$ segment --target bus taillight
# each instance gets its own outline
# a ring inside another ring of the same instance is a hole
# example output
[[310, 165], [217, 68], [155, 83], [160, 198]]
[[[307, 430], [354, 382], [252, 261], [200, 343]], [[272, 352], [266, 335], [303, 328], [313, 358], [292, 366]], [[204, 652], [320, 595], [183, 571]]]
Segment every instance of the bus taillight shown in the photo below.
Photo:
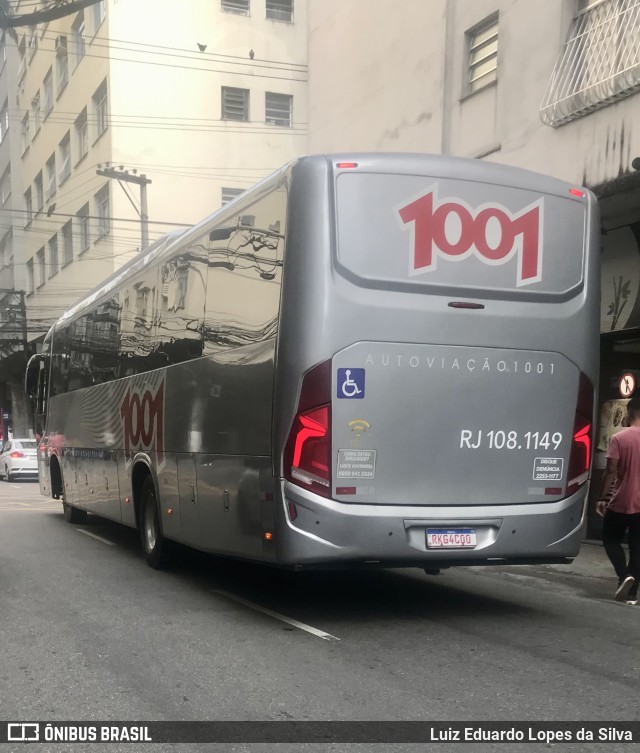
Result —
[[285, 449], [285, 476], [288, 480], [328, 498], [331, 490], [331, 423], [330, 419], [331, 361], [325, 361], [307, 372], [303, 379], [297, 413]]
[[581, 372], [578, 400], [575, 417], [571, 451], [568, 470], [566, 495], [568, 496], [574, 493], [589, 479], [592, 451], [592, 421], [594, 394], [593, 385], [586, 375]]
[[329, 461], [330, 457], [329, 408], [328, 405], [297, 415], [289, 441], [292, 446], [290, 473], [291, 480], [325, 496], [329, 496], [330, 482]]

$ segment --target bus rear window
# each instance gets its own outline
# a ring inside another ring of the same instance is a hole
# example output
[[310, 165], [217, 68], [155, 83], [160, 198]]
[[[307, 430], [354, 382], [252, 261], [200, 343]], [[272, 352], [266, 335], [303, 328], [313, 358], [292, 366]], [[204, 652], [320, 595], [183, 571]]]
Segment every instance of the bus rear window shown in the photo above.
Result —
[[338, 267], [347, 276], [366, 286], [397, 289], [427, 287], [436, 292], [463, 288], [471, 294], [524, 292], [566, 295], [581, 285], [583, 276], [586, 203], [508, 186], [423, 176], [364, 173], [343, 173], [337, 179]]

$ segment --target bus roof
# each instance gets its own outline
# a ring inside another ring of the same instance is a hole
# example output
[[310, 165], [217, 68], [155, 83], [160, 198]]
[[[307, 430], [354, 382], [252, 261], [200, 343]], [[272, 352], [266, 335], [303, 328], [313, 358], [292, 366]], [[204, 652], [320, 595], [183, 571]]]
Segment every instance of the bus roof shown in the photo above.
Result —
[[170, 255], [177, 242], [189, 243], [192, 238], [201, 236], [210, 227], [218, 226], [225, 216], [234, 214], [237, 204], [246, 200], [248, 192], [260, 194], [274, 184], [279, 182], [294, 169], [305, 164], [310, 167], [315, 163], [319, 169], [353, 170], [362, 172], [412, 174], [502, 185], [525, 189], [530, 191], [567, 197], [574, 185], [539, 173], [497, 163], [465, 158], [419, 153], [400, 153], [353, 152], [345, 153], [308, 155], [294, 159], [190, 228], [169, 232], [117, 270], [98, 286], [71, 306], [54, 325], [72, 320], [86, 310], [118, 290], [121, 283], [142, 270], [157, 259]]

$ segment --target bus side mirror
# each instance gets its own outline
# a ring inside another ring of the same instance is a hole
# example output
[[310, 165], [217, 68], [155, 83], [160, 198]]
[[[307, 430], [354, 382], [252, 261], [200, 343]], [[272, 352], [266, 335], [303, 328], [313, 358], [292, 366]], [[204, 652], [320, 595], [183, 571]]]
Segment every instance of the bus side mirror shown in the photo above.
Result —
[[44, 356], [41, 354], [36, 354], [29, 359], [26, 369], [24, 386], [25, 392], [29, 400], [33, 402], [37, 399], [38, 387], [40, 372], [44, 364]]

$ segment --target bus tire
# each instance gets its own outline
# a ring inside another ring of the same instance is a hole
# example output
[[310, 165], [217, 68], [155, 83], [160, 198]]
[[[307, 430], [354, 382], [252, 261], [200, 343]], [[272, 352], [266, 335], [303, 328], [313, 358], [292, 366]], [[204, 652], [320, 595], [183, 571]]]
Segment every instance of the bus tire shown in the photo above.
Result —
[[82, 524], [86, 522], [87, 516], [87, 512], [78, 508], [72, 506], [63, 501], [63, 514], [66, 521], [71, 524]]
[[139, 528], [143, 553], [148, 564], [155, 569], [165, 569], [170, 563], [170, 543], [163, 536], [156, 490], [152, 477], [148, 475], [143, 484], [141, 499]]

